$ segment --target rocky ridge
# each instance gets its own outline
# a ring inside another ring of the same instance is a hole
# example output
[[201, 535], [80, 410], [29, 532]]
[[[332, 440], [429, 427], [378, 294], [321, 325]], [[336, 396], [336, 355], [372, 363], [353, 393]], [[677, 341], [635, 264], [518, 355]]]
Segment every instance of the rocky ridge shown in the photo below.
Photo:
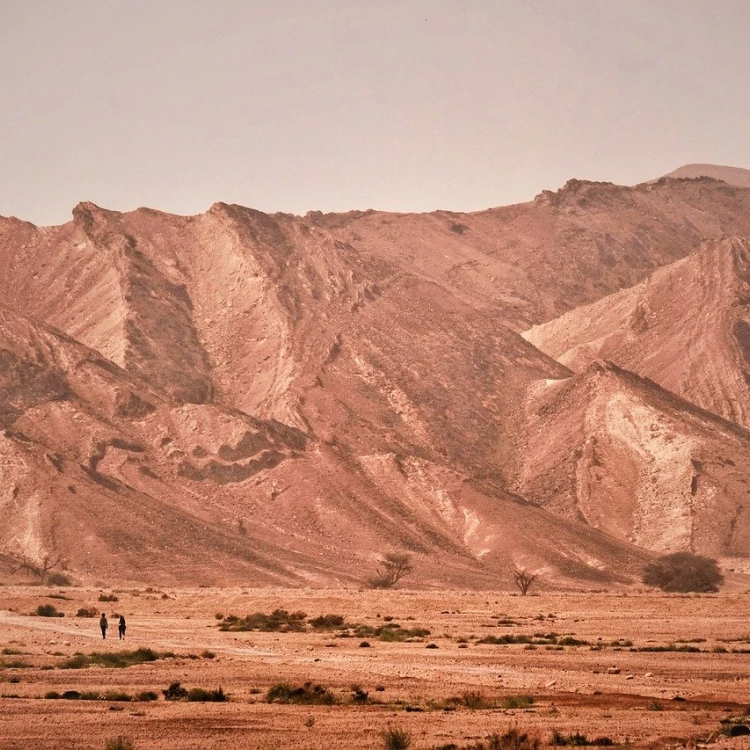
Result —
[[[723, 293], [733, 284], [732, 320], [741, 306], [746, 240], [719, 240], [724, 235], [750, 236], [750, 191], [713, 180], [664, 180], [631, 188], [574, 181], [527, 204], [471, 214], [402, 215], [368, 211], [339, 215], [275, 216], [219, 202], [203, 215], [182, 217], [145, 209], [123, 214], [80, 203], [66, 226], [38, 228], [15, 219], [0, 219], [0, 355], [2, 504], [10, 518], [0, 534], [0, 551], [10, 559], [59, 553], [77, 576], [140, 580], [360, 585], [387, 549], [409, 550], [418, 561], [415, 581], [425, 585], [498, 586], [514, 565], [542, 571], [552, 583], [627, 581], [652, 551], [685, 547], [735, 558], [749, 553], [742, 499], [748, 458], [746, 431], [720, 416], [743, 422], [745, 411], [720, 406], [736, 402], [745, 369], [736, 355], [743, 334], [732, 322], [726, 356], [724, 398], [700, 400], [712, 373], [693, 373], [694, 390], [661, 383], [689, 401], [610, 364], [574, 375], [580, 361], [519, 331], [638, 283], [657, 286], [670, 268], [687, 267], [711, 251], [724, 259], [726, 281], [706, 284], [704, 307], [716, 311], [695, 322], [707, 341], [726, 314]], [[629, 302], [609, 302], [602, 339], [622, 323]], [[649, 430], [642, 420], [676, 436], [667, 450]], [[677, 335], [670, 350], [675, 361], [684, 355]], [[616, 350], [602, 346], [587, 362]], [[618, 426], [633, 422], [638, 438]], [[669, 339], [666, 323], [653, 336]]]

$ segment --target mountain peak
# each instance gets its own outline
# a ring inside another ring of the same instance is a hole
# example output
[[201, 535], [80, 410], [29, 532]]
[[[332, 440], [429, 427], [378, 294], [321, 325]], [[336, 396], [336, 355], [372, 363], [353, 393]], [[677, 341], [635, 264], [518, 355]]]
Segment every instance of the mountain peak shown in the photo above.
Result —
[[750, 187], [750, 169], [722, 165], [691, 163], [682, 166], [660, 178], [675, 179], [691, 179], [708, 178], [721, 181], [736, 187]]

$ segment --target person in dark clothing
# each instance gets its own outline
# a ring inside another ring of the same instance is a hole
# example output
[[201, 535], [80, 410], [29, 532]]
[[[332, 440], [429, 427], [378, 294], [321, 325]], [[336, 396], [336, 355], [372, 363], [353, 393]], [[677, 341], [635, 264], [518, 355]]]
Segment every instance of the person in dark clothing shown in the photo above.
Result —
[[118, 630], [120, 639], [125, 639], [126, 623], [124, 616], [120, 615], [118, 623]]
[[106, 634], [108, 626], [108, 621], [105, 613], [103, 611], [99, 622], [102, 634], [103, 639], [106, 639]]

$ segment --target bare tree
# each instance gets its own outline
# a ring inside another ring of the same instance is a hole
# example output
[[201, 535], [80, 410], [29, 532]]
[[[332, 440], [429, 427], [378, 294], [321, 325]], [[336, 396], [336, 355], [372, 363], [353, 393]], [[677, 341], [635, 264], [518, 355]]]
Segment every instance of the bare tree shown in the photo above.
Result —
[[394, 553], [385, 553], [378, 567], [378, 571], [376, 575], [368, 579], [368, 585], [372, 588], [386, 589], [391, 588], [400, 580], [405, 576], [412, 572], [413, 568], [411, 555], [404, 553]]
[[54, 569], [59, 567], [64, 570], [67, 566], [67, 561], [62, 555], [58, 554], [54, 555], [50, 554], [45, 554], [39, 562], [35, 561], [25, 555], [19, 558], [16, 565], [12, 570], [13, 573], [23, 571], [30, 575], [37, 577], [42, 583], [46, 582], [49, 575]]
[[513, 572], [513, 581], [515, 585], [524, 596], [526, 595], [529, 589], [536, 578], [536, 575], [528, 572], [524, 569], [515, 569]]

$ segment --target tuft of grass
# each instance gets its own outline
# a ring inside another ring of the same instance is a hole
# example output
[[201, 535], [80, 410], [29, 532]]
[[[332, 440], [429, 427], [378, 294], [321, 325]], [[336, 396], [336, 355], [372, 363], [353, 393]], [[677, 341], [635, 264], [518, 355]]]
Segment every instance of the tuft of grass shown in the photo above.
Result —
[[407, 750], [410, 748], [412, 741], [411, 733], [404, 729], [389, 726], [380, 733], [383, 740], [383, 746], [384, 750]]
[[135, 747], [132, 740], [128, 737], [124, 735], [120, 735], [116, 737], [108, 739], [105, 744], [105, 750], [134, 750]]
[[590, 740], [585, 734], [578, 732], [563, 734], [554, 729], [552, 737], [552, 746], [593, 746], [606, 747], [613, 746], [616, 744], [610, 737], [597, 737]]
[[495, 733], [488, 736], [485, 741], [479, 741], [479, 742], [461, 746], [451, 743], [434, 748], [434, 750], [540, 750], [543, 746], [541, 741], [538, 736], [528, 734], [513, 728], [502, 734]]
[[460, 698], [460, 704], [471, 710], [478, 710], [492, 707], [492, 703], [486, 699], [482, 693], [478, 691], [465, 691]]
[[30, 668], [32, 665], [29, 663], [19, 659], [14, 659], [7, 661], [0, 661], [0, 668], [5, 669], [21, 669]]
[[148, 648], [140, 648], [133, 651], [105, 652], [93, 652], [87, 655], [78, 652], [58, 665], [62, 669], [78, 669], [93, 666], [101, 666], [111, 668], [123, 668], [138, 664], [155, 661], [173, 656], [170, 652], [160, 653]]
[[529, 708], [534, 705], [535, 701], [534, 697], [530, 695], [511, 695], [505, 697], [501, 702], [501, 707], [505, 709], [522, 709]]
[[270, 687], [266, 695], [266, 700], [270, 703], [274, 702], [283, 703], [292, 703], [310, 705], [314, 704], [323, 705], [333, 705], [336, 701], [334, 694], [323, 686], [308, 681], [301, 686], [293, 686], [284, 682], [274, 684]]

